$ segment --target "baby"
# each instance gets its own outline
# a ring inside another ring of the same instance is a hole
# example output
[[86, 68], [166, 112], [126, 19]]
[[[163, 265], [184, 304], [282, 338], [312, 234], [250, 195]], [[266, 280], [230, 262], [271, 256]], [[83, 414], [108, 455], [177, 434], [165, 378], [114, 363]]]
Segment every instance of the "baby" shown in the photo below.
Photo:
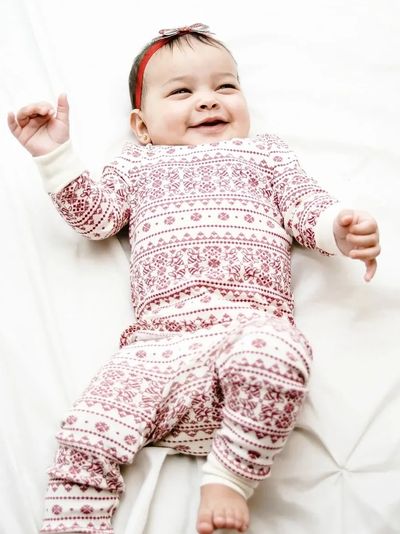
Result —
[[112, 533], [111, 519], [124, 487], [119, 465], [131, 463], [139, 450], [148, 444], [173, 448], [185, 454], [206, 456], [196, 528], [199, 534], [209, 534], [220, 528], [245, 532], [250, 524], [247, 501], [258, 484], [269, 475], [274, 458], [281, 451], [293, 429], [307, 390], [312, 354], [306, 338], [295, 325], [291, 290], [290, 253], [293, 238], [304, 246], [328, 255], [337, 252], [366, 263], [365, 281], [373, 278], [380, 249], [377, 222], [368, 213], [343, 207], [302, 170], [294, 154], [281, 139], [268, 133], [249, 138], [250, 116], [240, 84], [236, 64], [229, 50], [201, 24], [174, 30], [164, 30], [137, 57], [130, 73], [131, 112], [130, 121], [138, 143], [126, 143], [121, 154], [105, 167], [101, 179], [95, 182], [74, 153], [69, 137], [69, 110], [66, 95], [60, 95], [56, 112], [49, 103], [30, 104], [8, 118], [11, 132], [34, 157], [57, 210], [72, 227], [89, 239], [102, 239], [114, 235], [128, 223], [132, 251], [130, 269], [135, 321], [122, 335], [120, 350], [101, 368], [65, 418], [57, 435], [59, 448], [51, 470], [42, 532]]

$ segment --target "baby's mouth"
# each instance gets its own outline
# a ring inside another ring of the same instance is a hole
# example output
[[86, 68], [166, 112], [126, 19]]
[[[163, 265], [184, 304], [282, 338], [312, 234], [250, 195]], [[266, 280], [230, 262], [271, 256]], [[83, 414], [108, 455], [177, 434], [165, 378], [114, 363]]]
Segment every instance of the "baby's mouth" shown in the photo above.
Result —
[[213, 120], [208, 120], [200, 123], [196, 125], [192, 126], [192, 128], [203, 129], [214, 129], [221, 128], [227, 124], [227, 122], [221, 119], [217, 119]]

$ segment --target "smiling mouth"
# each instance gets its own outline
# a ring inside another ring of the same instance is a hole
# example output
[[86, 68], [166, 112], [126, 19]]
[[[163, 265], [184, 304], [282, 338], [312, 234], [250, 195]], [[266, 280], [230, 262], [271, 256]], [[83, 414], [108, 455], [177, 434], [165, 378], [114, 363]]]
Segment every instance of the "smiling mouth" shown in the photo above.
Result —
[[204, 128], [211, 127], [209, 128], [225, 125], [228, 123], [226, 121], [220, 120], [214, 120], [212, 121], [206, 121], [194, 126], [191, 127], [194, 128]]

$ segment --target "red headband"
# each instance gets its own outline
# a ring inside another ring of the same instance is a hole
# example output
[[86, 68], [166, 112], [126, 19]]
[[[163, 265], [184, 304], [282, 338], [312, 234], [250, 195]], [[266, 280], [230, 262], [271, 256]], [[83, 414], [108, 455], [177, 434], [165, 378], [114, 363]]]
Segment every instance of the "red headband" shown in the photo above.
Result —
[[140, 110], [142, 94], [144, 72], [148, 62], [157, 50], [158, 50], [170, 41], [173, 36], [196, 32], [194, 33], [210, 34], [207, 26], [201, 23], [197, 23], [190, 26], [172, 29], [163, 29], [159, 31], [160, 37], [156, 38], [146, 51], [141, 60], [138, 67], [135, 94], [135, 108]]

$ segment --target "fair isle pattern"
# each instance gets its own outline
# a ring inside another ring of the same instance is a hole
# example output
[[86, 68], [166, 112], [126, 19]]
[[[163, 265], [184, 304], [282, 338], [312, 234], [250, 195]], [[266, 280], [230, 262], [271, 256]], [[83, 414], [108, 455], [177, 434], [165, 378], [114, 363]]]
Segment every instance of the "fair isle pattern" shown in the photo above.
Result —
[[199, 146], [139, 146], [129, 143], [124, 148], [122, 155], [105, 167], [101, 182], [94, 182], [86, 172], [52, 197], [61, 214], [77, 231], [92, 239], [101, 239], [115, 234], [129, 222], [132, 255], [130, 266], [132, 297], [137, 322], [122, 335], [121, 345], [130, 344], [137, 329], [192, 330], [229, 320], [232, 308], [271, 310], [277, 316], [293, 317], [293, 300], [291, 291], [290, 250], [293, 237], [301, 244], [312, 249], [316, 248], [313, 228], [321, 212], [336, 201], [302, 170], [296, 157], [282, 140], [273, 135], [261, 135], [251, 139], [235, 139]]
[[121, 335], [121, 350], [102, 368], [66, 418], [57, 437], [60, 447], [50, 477], [42, 532], [112, 533], [111, 519], [124, 486], [118, 465], [131, 463], [139, 450], [151, 442], [190, 454], [205, 455], [211, 450], [221, 464], [241, 479], [257, 481], [267, 477], [275, 455], [280, 452], [292, 430], [305, 395], [311, 357], [310, 346], [294, 324], [292, 295], [290, 288], [290, 252], [292, 237], [308, 248], [315, 248], [314, 226], [321, 212], [335, 201], [303, 172], [294, 155], [278, 137], [266, 135], [250, 139], [237, 139], [201, 146], [139, 146], [127, 144], [121, 156], [105, 168], [100, 182], [94, 182], [86, 172], [52, 197], [63, 218], [83, 235], [96, 240], [113, 235], [129, 222], [132, 252], [130, 265], [132, 296], [137, 321]]
[[71, 532], [112, 534], [111, 519], [118, 505], [119, 497], [124, 488], [119, 465], [131, 463], [139, 450], [149, 443], [171, 447], [183, 453], [205, 455], [211, 449], [222, 465], [244, 480], [261, 480], [268, 476], [274, 458], [282, 449], [294, 425], [305, 395], [311, 360], [311, 350], [304, 336], [286, 320], [264, 312], [248, 310], [247, 318], [241, 312], [230, 322], [190, 332], [137, 331], [135, 343], [125, 347], [103, 366], [65, 419], [57, 436], [60, 446], [54, 466], [49, 472], [50, 477], [42, 532]]

